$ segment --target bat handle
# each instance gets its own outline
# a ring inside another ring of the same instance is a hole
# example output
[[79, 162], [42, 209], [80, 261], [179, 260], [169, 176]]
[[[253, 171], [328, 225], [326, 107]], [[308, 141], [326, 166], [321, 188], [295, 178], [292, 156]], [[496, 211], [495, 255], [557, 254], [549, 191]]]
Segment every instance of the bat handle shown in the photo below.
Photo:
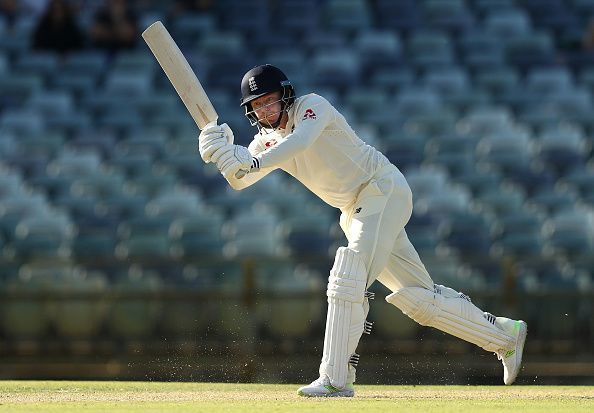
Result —
[[235, 178], [240, 179], [242, 179], [248, 173], [244, 170], [240, 170], [235, 173]]
[[218, 118], [214, 120], [209, 122], [202, 127], [201, 130], [206, 129], [208, 127], [214, 126], [217, 125]]

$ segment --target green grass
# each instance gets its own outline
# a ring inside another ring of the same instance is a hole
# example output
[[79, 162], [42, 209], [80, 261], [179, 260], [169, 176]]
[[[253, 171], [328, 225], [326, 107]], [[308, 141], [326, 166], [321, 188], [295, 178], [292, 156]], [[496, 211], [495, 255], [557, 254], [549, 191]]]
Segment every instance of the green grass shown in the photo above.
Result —
[[128, 382], [44, 381], [0, 381], [0, 412], [82, 412], [86, 413], [105, 412], [253, 412], [261, 413], [278, 412], [309, 412], [336, 413], [355, 412], [359, 413], [378, 412], [421, 412], [426, 413], [463, 412], [467, 413], [484, 412], [567, 412], [594, 412], [594, 387], [582, 386], [370, 386], [356, 385], [357, 396], [353, 399], [305, 399], [296, 395], [297, 385], [239, 384], [190, 383]]

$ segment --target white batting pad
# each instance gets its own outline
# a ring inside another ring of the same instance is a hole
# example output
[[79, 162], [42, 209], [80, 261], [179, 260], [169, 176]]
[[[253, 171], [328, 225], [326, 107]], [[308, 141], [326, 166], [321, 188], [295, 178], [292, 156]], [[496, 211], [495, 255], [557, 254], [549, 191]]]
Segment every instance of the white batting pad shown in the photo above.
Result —
[[327, 289], [328, 307], [323, 357], [320, 367], [320, 376], [327, 375], [332, 385], [338, 388], [343, 388], [346, 384], [349, 363], [349, 359], [354, 352], [364, 329], [366, 313], [364, 306], [364, 296], [367, 280], [367, 270], [365, 264], [356, 251], [341, 246], [337, 251], [334, 264], [331, 270]]
[[411, 287], [403, 288], [386, 297], [386, 301], [394, 305], [411, 318], [422, 325], [434, 327], [440, 330], [477, 345], [490, 352], [494, 352], [514, 347], [514, 338], [506, 333], [493, 323], [495, 317], [482, 311], [473, 304], [467, 296], [450, 288], [439, 285], [435, 285], [434, 291], [419, 287]]

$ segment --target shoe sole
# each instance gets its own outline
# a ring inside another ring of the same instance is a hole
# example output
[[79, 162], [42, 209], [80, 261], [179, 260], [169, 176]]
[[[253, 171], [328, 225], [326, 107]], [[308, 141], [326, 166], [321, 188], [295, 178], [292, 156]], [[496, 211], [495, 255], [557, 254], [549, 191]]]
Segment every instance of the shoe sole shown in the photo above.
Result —
[[318, 397], [349, 397], [354, 397], [354, 391], [346, 392], [337, 392], [322, 394], [323, 393], [315, 394], [308, 394], [304, 392], [300, 391], [298, 391], [298, 395], [304, 397], [313, 397], [311, 398]]
[[520, 321], [520, 330], [516, 344], [516, 355], [519, 355], [519, 359], [517, 361], [517, 368], [514, 376], [508, 378], [508, 383], [504, 383], [507, 385], [510, 385], [514, 383], [521, 368], [522, 359], [523, 355], [523, 351], [527, 334], [527, 323], [521, 320]]

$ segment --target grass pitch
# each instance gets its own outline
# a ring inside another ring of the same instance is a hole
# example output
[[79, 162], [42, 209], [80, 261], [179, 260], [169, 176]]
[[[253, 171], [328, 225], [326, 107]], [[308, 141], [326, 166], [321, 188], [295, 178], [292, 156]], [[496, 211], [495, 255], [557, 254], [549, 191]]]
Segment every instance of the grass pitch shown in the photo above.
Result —
[[356, 385], [356, 397], [352, 399], [306, 399], [296, 395], [297, 385], [189, 383], [53, 381], [0, 381], [0, 412], [82, 412], [86, 413], [105, 412], [255, 412], [259, 413], [280, 412], [320, 412], [324, 413], [369, 412], [393, 412], [397, 411], [430, 413], [461, 412], [508, 412], [512, 411], [533, 412], [594, 412], [594, 387], [582, 386], [370, 386]]

